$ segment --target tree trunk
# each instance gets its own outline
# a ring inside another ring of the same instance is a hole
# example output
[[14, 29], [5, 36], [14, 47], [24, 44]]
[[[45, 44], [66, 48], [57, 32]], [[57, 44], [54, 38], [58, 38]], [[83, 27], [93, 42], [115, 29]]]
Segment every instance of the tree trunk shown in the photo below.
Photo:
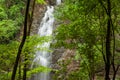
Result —
[[35, 5], [35, 0], [33, 0], [32, 8], [31, 13], [31, 15], [29, 14], [28, 27], [28, 35], [29, 37], [31, 30], [30, 32], [33, 20], [33, 17]]
[[[117, 72], [119, 70], [120, 65], [117, 65], [117, 68], [115, 69], [115, 67], [114, 67], [113, 80], [115, 80]], [[115, 66], [115, 65], [114, 65]]]
[[21, 58], [19, 61], [19, 73], [18, 71], [19, 75], [18, 77], [19, 79], [17, 80], [21, 80], [21, 63], [20, 65], [21, 61]]
[[28, 15], [27, 17], [29, 9], [30, 0], [28, 0], [27, 3], [25, 16], [24, 25], [24, 29], [22, 41], [18, 49], [17, 57], [16, 58], [13, 70], [11, 80], [15, 80], [16, 71], [17, 71], [18, 64], [22, 50], [23, 47], [26, 40], [27, 34], [27, 23]]
[[[33, 20], [33, 16], [35, 4], [35, 0], [33, 0], [32, 8], [31, 12], [32, 12], [30, 16], [30, 14], [28, 15], [29, 17], [27, 21], [28, 21], [28, 29], [27, 36], [30, 36], [30, 32]], [[25, 62], [23, 72], [23, 80], [26, 80], [27, 73], [28, 67], [27, 68], [28, 64], [26, 62], [28, 59], [27, 55], [30, 53], [29, 52], [28, 50], [28, 54], [26, 54], [25, 55], [25, 61], [24, 59]]]
[[111, 18], [110, 20], [111, 16], [111, 4], [110, 0], [107, 0], [107, 13], [108, 11], [107, 15], [108, 17], [107, 28], [106, 41], [106, 58], [105, 71], [106, 71], [105, 76], [105, 80], [110, 80], [109, 74], [110, 74], [111, 58], [111, 46], [110, 48], [111, 40], [110, 38], [111, 34]]

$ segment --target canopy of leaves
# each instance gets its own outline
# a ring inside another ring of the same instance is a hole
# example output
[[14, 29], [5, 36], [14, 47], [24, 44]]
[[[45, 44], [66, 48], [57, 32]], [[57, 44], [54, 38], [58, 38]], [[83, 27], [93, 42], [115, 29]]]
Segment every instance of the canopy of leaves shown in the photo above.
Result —
[[[56, 43], [52, 45], [56, 48], [61, 47], [63, 47], [71, 49], [76, 49], [76, 54], [75, 59], [80, 60], [80, 73], [79, 70], [77, 74], [76, 72], [76, 76], [79, 72], [79, 74], [83, 75], [83, 77], [79, 75], [80, 79], [84, 79], [86, 78], [88, 80], [88, 77], [90, 78], [90, 75], [95, 73], [94, 72], [101, 66], [98, 64], [103, 64], [103, 55], [105, 54], [105, 43], [106, 29], [108, 17], [106, 7], [107, 9], [107, 1], [101, 0], [65, 0], [64, 3], [57, 8], [58, 9], [55, 13], [57, 20], [60, 24], [55, 31], [55, 35]], [[119, 13], [119, 11], [120, 11], [118, 7], [120, 4], [117, 3], [120, 1], [111, 1], [112, 5], [112, 18], [110, 18], [114, 21], [112, 22], [113, 28], [110, 30], [115, 30], [115, 34], [119, 30], [119, 26], [118, 23], [119, 17], [114, 17], [119, 15], [115, 13]], [[70, 76], [70, 80], [71, 78], [73, 76]], [[114, 39], [110, 40], [113, 41], [113, 40]], [[112, 44], [111, 44], [112, 46], [114, 45]], [[88, 76], [84, 76], [86, 75], [88, 75]], [[101, 65], [103, 66], [105, 65]], [[115, 5], [116, 4], [118, 5]], [[111, 50], [112, 52], [112, 49]]]
[[1, 25], [0, 30], [0, 43], [5, 43], [10, 41], [11, 38], [12, 40], [15, 36], [17, 32], [18, 33], [19, 30], [22, 25], [23, 21], [23, 17], [24, 17], [22, 12], [24, 8], [24, 2], [23, 1], [13, 2], [13, 0], [12, 1], [10, 0], [1, 0], [0, 3], [0, 27]]

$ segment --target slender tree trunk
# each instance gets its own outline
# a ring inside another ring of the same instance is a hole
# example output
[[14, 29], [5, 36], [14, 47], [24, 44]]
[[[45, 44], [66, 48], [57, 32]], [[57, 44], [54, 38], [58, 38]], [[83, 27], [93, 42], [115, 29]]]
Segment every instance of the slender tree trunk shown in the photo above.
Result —
[[28, 15], [29, 7], [30, 0], [28, 0], [27, 3], [25, 16], [24, 25], [24, 31], [22, 41], [18, 49], [17, 57], [16, 58], [13, 70], [11, 80], [15, 80], [16, 71], [17, 71], [18, 64], [22, 50], [23, 47], [26, 40], [27, 34], [27, 20], [28, 16], [26, 15]]
[[18, 78], [20, 79], [17, 80], [21, 80], [21, 63], [20, 65], [21, 61], [21, 58], [19, 61], [19, 74]]
[[33, 16], [35, 7], [35, 0], [33, 0], [33, 3], [31, 12], [32, 12], [30, 16], [29, 15], [30, 19], [28, 23], [29, 23], [28, 33], [28, 37], [29, 36], [31, 31], [30, 32], [33, 20]]
[[105, 76], [105, 80], [110, 80], [109, 74], [110, 74], [111, 58], [111, 46], [110, 48], [111, 41], [110, 37], [111, 35], [111, 18], [110, 20], [111, 16], [111, 4], [110, 0], [107, 0], [107, 5], [108, 3], [107, 7], [107, 11], [108, 11], [107, 15], [108, 17], [107, 28], [106, 41], [106, 58], [105, 71], [106, 71]]
[[24, 62], [25, 62], [23, 70], [23, 80], [26, 80], [27, 79], [26, 75], [27, 77], [27, 61], [26, 63], [27, 59], [26, 54], [25, 52], [25, 58]]
[[[117, 66], [116, 70], [114, 66], [113, 80], [115, 80], [118, 69], [119, 70], [120, 65]], [[114, 65], [115, 66], [115, 65]]]
[[[31, 16], [29, 13], [29, 19], [27, 20], [28, 22], [28, 29], [27, 36], [30, 36], [30, 32], [33, 20], [33, 16], [35, 4], [35, 0], [33, 0], [32, 8], [31, 13], [32, 11]], [[25, 61], [24, 59], [25, 62], [23, 72], [23, 80], [26, 80], [27, 73], [28, 67], [27, 68], [28, 64], [26, 62], [28, 59], [27, 55], [29, 54], [25, 54]], [[29, 53], [29, 52], [28, 51], [28, 53]]]

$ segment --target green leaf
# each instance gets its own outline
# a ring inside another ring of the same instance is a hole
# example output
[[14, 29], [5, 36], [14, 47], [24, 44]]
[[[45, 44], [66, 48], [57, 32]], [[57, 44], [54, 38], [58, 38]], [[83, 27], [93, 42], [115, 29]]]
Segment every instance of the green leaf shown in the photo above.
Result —
[[36, 0], [37, 3], [41, 4], [45, 4], [47, 3], [43, 0]]

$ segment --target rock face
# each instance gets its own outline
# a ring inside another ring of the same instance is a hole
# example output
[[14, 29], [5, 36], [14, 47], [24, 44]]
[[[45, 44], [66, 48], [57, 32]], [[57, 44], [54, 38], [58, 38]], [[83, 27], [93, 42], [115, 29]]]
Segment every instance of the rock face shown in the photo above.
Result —
[[57, 69], [59, 68], [59, 65], [57, 64], [60, 59], [61, 59], [63, 54], [65, 50], [64, 48], [58, 48], [60, 49], [55, 49], [52, 54], [52, 65], [51, 63], [52, 68]]
[[55, 5], [56, 4], [56, 0], [45, 0], [47, 1], [49, 5]]
[[[75, 54], [75, 50], [66, 49], [62, 48], [60, 48], [58, 49], [53, 52], [52, 65], [53, 70], [52, 75], [53, 78], [56, 78], [53, 80], [57, 80], [55, 79], [59, 80], [63, 80], [64, 77], [64, 80], [67, 80], [68, 77], [72, 72], [80, 70], [79, 69], [80, 65], [80, 61], [76, 61], [74, 58]], [[56, 74], [56, 69], [58, 71]]]
[[46, 6], [44, 5], [36, 4], [35, 7], [33, 18], [33, 21], [31, 29], [31, 35], [37, 34], [38, 30], [38, 28], [42, 19], [44, 15], [45, 9], [46, 11]]
[[[72, 70], [72, 66], [78, 66], [78, 65], [76, 65], [77, 62], [74, 60], [74, 56], [75, 56], [75, 50], [65, 49], [64, 48], [60, 48], [54, 51], [53, 53], [52, 64], [53, 64], [52, 66], [53, 66], [54, 69], [58, 69], [60, 67], [58, 63], [62, 64], [61, 63], [64, 64], [64, 62], [66, 62], [67, 60], [70, 60], [70, 62], [68, 63], [67, 68], [68, 68], [68, 70], [70, 70], [71, 71]], [[56, 65], [55, 67], [54, 65]], [[70, 69], [71, 69], [71, 70]]]

